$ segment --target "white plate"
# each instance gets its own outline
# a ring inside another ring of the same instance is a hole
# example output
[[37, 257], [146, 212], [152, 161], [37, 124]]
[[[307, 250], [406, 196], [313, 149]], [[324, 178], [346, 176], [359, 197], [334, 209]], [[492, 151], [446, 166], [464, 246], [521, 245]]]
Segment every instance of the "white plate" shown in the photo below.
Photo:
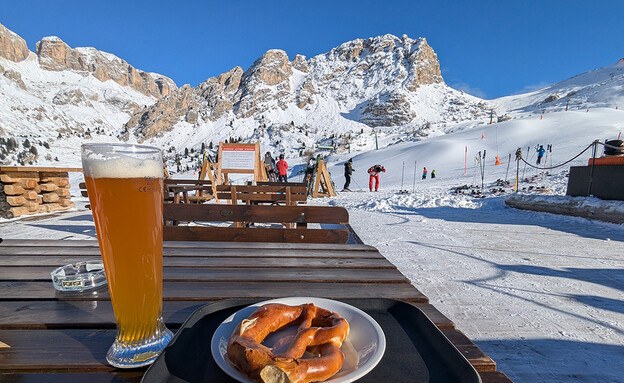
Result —
[[[385, 336], [382, 329], [374, 319], [360, 309], [341, 302], [327, 299], [310, 297], [289, 297], [260, 302], [242, 309], [232, 315], [223, 321], [216, 330], [211, 341], [211, 349], [213, 357], [220, 368], [231, 377], [243, 383], [255, 383], [231, 365], [227, 357], [227, 343], [234, 329], [242, 320], [247, 318], [260, 306], [270, 303], [278, 303], [290, 305], [298, 305], [311, 302], [317, 306], [337, 313], [347, 320], [350, 326], [350, 334], [341, 349], [345, 355], [345, 361], [341, 370], [326, 382], [337, 383], [343, 383], [352, 382], [364, 376], [376, 366], [383, 356], [386, 345]], [[264, 343], [270, 342], [269, 338]]]

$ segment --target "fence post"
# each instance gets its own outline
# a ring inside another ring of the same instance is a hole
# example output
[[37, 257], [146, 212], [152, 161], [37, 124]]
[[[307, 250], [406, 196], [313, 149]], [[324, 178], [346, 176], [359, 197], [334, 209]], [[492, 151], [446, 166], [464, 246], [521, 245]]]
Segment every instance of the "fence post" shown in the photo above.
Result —
[[518, 148], [516, 152], [517, 170], [516, 175], [516, 179], [515, 192], [517, 193], [519, 188], [519, 184], [518, 186], [519, 180], [519, 165], [521, 157], [522, 157], [521, 148]]
[[595, 162], [597, 150], [597, 146], [599, 142], [599, 140], [595, 140], [593, 143], [592, 154], [592, 165], [591, 165], [589, 181], [588, 186], [588, 191], [587, 195], [591, 197], [591, 192], [593, 177]]

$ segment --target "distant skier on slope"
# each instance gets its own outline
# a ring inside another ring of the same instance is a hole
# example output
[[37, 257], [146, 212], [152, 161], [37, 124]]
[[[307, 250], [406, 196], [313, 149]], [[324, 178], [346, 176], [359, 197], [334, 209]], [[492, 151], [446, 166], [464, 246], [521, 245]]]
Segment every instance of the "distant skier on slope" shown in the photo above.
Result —
[[350, 191], [349, 186], [350, 185], [352, 172], [355, 171], [352, 167], [352, 159], [351, 157], [344, 165], [345, 169], [344, 170], [345, 182], [343, 190], [345, 190]]
[[280, 158], [276, 165], [279, 174], [278, 178], [278, 182], [287, 182], [287, 175], [288, 165], [286, 161], [284, 159], [284, 155], [280, 154], [279, 158]]
[[431, 172], [431, 178], [434, 179], [435, 179], [436, 175], [435, 173], [435, 169], [434, 168]]
[[541, 162], [541, 160], [544, 155], [546, 151], [543, 147], [543, 145], [540, 145], [539, 149], [537, 151], [538, 155], [536, 164], [537, 162], [538, 166]]
[[425, 180], [427, 177], [427, 173], [428, 171], [426, 167], [424, 167], [423, 170], [422, 176], [422, 180]]
[[379, 185], [380, 184], [379, 177], [379, 173], [382, 172], [386, 172], [385, 168], [382, 166], [378, 164], [375, 165], [368, 169], [368, 172], [370, 176], [369, 183], [369, 187], [370, 191], [373, 191], [373, 183], [375, 183], [375, 191], [378, 191]]

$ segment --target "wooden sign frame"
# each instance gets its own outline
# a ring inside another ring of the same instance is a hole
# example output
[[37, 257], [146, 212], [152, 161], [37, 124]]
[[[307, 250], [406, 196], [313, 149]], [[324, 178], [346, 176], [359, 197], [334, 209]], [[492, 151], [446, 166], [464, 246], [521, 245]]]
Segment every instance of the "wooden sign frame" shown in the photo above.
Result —
[[[335, 196], [336, 194], [333, 187], [329, 173], [325, 164], [324, 160], [320, 159], [318, 160], [316, 173], [315, 180], [315, 184], [312, 196], [313, 198]], [[322, 191], [318, 190], [322, 188]]]
[[[228, 174], [232, 173], [253, 174], [255, 182], [261, 182], [263, 179], [263, 172], [262, 174], [263, 163], [261, 159], [260, 144], [259, 142], [253, 143], [226, 143], [220, 142], [218, 151], [217, 174], [217, 183], [227, 184], [229, 183]], [[254, 160], [253, 165], [246, 169], [238, 168], [223, 168], [223, 153], [224, 149], [226, 152], [231, 151], [240, 151], [244, 152], [253, 151], [255, 152], [253, 156]]]

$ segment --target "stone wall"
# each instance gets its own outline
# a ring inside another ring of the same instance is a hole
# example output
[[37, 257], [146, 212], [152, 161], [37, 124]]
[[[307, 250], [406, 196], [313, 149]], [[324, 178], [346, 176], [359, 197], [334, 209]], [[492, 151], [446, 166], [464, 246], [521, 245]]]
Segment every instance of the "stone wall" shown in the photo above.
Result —
[[66, 210], [75, 207], [71, 199], [68, 172], [56, 171], [2, 171], [0, 173], [0, 218], [15, 218], [23, 215], [52, 212], [62, 210]]

